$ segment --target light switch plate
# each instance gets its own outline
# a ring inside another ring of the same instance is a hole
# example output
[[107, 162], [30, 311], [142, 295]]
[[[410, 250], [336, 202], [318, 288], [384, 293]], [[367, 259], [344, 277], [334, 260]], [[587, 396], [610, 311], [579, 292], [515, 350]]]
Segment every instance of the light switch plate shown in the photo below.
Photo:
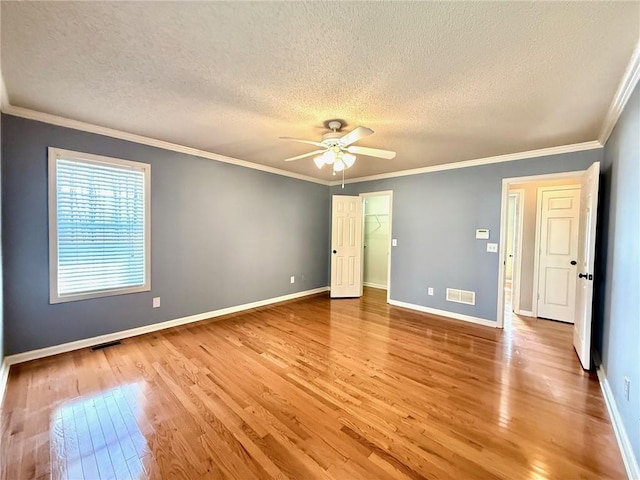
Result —
[[497, 253], [498, 249], [498, 244], [496, 243], [487, 243], [487, 252]]
[[392, 246], [395, 246], [393, 247], [397, 246], [397, 239], [392, 239]]
[[160, 301], [160, 297], [154, 297], [153, 300], [153, 308], [159, 308], [161, 303]]

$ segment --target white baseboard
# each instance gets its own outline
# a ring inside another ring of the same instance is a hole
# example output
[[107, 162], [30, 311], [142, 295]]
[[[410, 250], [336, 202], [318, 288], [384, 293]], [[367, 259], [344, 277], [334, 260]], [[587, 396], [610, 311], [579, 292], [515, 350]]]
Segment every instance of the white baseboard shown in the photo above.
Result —
[[515, 313], [518, 315], [530, 317], [534, 317], [534, 316], [533, 312], [524, 310], [520, 310], [513, 313]]
[[145, 326], [98, 336], [17, 354], [5, 357], [8, 375], [8, 366], [84, 348], [109, 342], [153, 332], [173, 327], [226, 315], [285, 301], [299, 298], [328, 291], [328, 286], [314, 289], [244, 304], [202, 313]]
[[414, 304], [389, 299], [389, 304], [396, 306], [431, 314], [453, 319], [459, 320], [494, 328], [498, 328], [497, 322], [481, 318], [432, 308]]
[[6, 358], [0, 363], [0, 410], [2, 405], [7, 383], [10, 366]]
[[363, 282], [363, 285], [367, 287], [385, 290], [387, 290], [387, 286], [386, 285], [378, 284], [367, 282]]
[[632, 480], [640, 479], [640, 467], [633, 451], [630, 440], [628, 436], [623, 422], [621, 417], [606, 375], [604, 368], [602, 366], [597, 369], [597, 373], [600, 383], [604, 398], [623, 460], [628, 478]]

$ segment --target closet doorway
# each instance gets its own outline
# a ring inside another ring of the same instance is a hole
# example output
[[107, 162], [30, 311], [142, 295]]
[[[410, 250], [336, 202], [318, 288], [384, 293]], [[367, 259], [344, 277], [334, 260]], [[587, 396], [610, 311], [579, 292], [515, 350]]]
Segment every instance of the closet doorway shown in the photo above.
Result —
[[387, 290], [387, 299], [389, 296], [391, 237], [392, 191], [359, 194], [363, 199], [363, 286]]

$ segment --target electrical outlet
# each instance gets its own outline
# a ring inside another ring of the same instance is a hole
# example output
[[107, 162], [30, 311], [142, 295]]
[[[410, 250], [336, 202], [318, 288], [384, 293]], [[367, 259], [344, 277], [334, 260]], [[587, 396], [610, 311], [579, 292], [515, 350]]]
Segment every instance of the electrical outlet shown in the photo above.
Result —
[[429, 287], [428, 290], [428, 295], [433, 296], [434, 294], [434, 289], [431, 287]]
[[630, 400], [630, 380], [629, 378], [625, 376], [624, 379], [624, 396], [627, 402], [628, 401]]
[[161, 301], [160, 297], [154, 297], [153, 300], [153, 308], [159, 308], [161, 304], [160, 299]]
[[290, 279], [290, 283], [293, 284], [295, 283], [295, 276], [291, 276]]

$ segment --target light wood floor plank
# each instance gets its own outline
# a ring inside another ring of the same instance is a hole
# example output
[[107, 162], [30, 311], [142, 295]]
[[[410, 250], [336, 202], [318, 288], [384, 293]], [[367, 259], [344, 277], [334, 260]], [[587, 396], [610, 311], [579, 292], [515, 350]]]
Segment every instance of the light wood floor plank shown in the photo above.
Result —
[[409, 479], [623, 479], [624, 469], [596, 376], [582, 370], [573, 349], [571, 325], [507, 315], [505, 330], [496, 330], [388, 306], [384, 290], [366, 289], [364, 298], [333, 300], [323, 294], [125, 340], [122, 345], [98, 351], [82, 350], [12, 367], [0, 418], [2, 477], [8, 480], [39, 478], [81, 479], [128, 478], [330, 479], [334, 480]]

